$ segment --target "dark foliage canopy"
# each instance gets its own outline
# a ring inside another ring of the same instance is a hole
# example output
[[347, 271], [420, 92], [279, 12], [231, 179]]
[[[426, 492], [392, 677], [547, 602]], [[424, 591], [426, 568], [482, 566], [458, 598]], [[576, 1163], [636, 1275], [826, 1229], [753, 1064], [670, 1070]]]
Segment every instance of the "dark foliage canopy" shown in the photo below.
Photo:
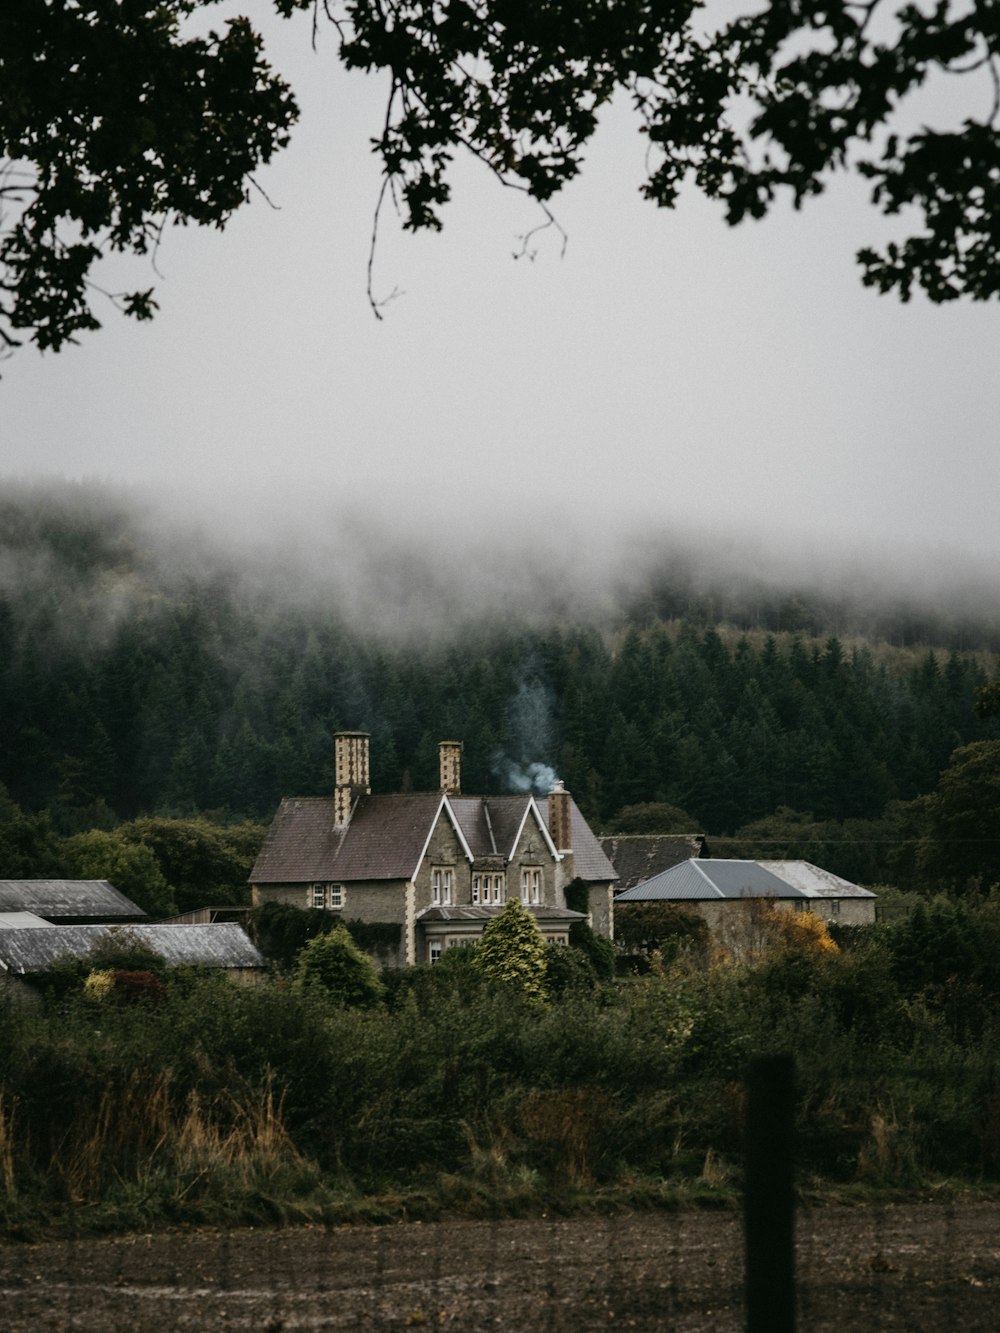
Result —
[[[287, 85], [271, 72], [261, 53], [261, 40], [245, 18], [234, 18], [205, 37], [183, 35], [181, 22], [203, 6], [203, 0], [6, 0], [0, 8], [0, 346], [15, 347], [25, 333], [41, 348], [57, 350], [81, 331], [100, 327], [91, 304], [90, 270], [104, 251], [144, 254], [155, 247], [168, 220], [221, 226], [246, 197], [250, 174], [286, 141], [297, 109]], [[151, 318], [155, 305], [151, 289], [109, 295], [124, 312], [139, 319]]]
[[[694, 0], [346, 0], [274, 0], [279, 14], [310, 8], [334, 21], [346, 66], [391, 75], [385, 122], [374, 144], [383, 164], [383, 197], [391, 192], [409, 229], [439, 228], [455, 152], [471, 151], [506, 185], [523, 190], [543, 206], [578, 173], [602, 108], [617, 95], [631, 99], [650, 147], [644, 195], [660, 206], [673, 206], [687, 181], [721, 203], [730, 224], [764, 216], [779, 196], [799, 205], [845, 168], [868, 178], [877, 208], [914, 218], [912, 235], [858, 255], [865, 283], [907, 299], [915, 287], [937, 302], [964, 296], [983, 300], [1000, 292], [999, 24], [995, 0], [968, 7], [944, 0], [922, 7], [879, 0], [777, 0], [714, 23]], [[91, 306], [89, 272], [105, 250], [147, 253], [169, 220], [221, 226], [244, 199], [253, 171], [286, 141], [297, 111], [290, 90], [263, 60], [261, 39], [245, 18], [227, 19], [224, 31], [190, 37], [182, 22], [207, 6], [204, 0], [7, 0], [0, 13], [0, 343], [13, 347], [25, 333], [42, 348], [55, 348], [100, 324]], [[960, 75], [964, 114], [935, 128], [919, 123], [910, 107], [915, 97], [955, 83]], [[127, 314], [149, 319], [156, 305], [151, 289], [110, 295]]]
[[[910, 209], [923, 223], [904, 242], [859, 252], [864, 282], [907, 299], [916, 286], [938, 303], [963, 295], [984, 300], [1000, 291], [1000, 144], [995, 126], [1000, 107], [997, 50], [1000, 34], [996, 4], [894, 4], [879, 0], [775, 0], [715, 23], [695, 0], [555, 0], [526, 6], [507, 0], [351, 0], [342, 7], [347, 23], [342, 53], [348, 66], [390, 70], [392, 81], [385, 126], [378, 146], [387, 179], [397, 186], [408, 227], [439, 227], [439, 207], [448, 199], [447, 168], [457, 147], [469, 148], [504, 181], [545, 202], [578, 173], [601, 108], [620, 92], [632, 99], [651, 147], [643, 195], [661, 206], [674, 206], [686, 181], [723, 203], [729, 223], [762, 217], [782, 194], [798, 205], [822, 191], [831, 174], [847, 167], [872, 181], [872, 201], [887, 215]], [[909, 127], [908, 100], [939, 85], [945, 75], [964, 75], [969, 110], [956, 128]]]

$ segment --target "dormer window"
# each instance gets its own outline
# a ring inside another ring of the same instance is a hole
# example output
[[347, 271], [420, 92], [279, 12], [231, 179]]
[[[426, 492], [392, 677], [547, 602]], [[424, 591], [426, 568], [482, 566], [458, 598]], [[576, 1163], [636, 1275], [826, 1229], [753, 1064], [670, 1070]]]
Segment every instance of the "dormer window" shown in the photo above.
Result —
[[472, 904], [485, 906], [502, 903], [505, 899], [505, 877], [503, 873], [475, 873], [472, 877]]

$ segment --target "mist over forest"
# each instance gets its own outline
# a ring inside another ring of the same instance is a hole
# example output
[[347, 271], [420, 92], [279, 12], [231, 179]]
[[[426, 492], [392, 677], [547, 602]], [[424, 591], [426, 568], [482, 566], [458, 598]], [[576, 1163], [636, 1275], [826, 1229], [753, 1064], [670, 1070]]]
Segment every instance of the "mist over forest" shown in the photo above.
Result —
[[975, 715], [975, 691], [995, 677], [1000, 640], [1000, 602], [984, 571], [892, 560], [853, 569], [846, 553], [792, 552], [721, 536], [589, 532], [570, 523], [499, 528], [468, 518], [420, 532], [384, 514], [316, 502], [279, 522], [233, 504], [214, 513], [99, 484], [9, 482], [0, 501], [0, 781], [21, 809], [47, 813], [63, 833], [153, 813], [267, 820], [282, 795], [322, 793], [332, 787], [332, 732], [357, 727], [371, 732], [375, 790], [435, 787], [439, 739], [464, 740], [464, 788], [489, 793], [562, 777], [590, 819], [612, 829], [622, 809], [652, 801], [677, 806], [702, 832], [728, 836], [783, 809], [817, 821], [877, 820], [892, 806], [931, 791], [957, 745], [997, 735], [996, 722]]

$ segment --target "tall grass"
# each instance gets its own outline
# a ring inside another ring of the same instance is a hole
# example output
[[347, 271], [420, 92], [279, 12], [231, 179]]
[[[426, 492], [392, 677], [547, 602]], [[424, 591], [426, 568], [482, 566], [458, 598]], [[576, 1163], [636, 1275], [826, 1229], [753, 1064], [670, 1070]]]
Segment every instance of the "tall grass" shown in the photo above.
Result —
[[[249, 991], [211, 978], [176, 978], [158, 1005], [60, 1000], [38, 1015], [0, 1008], [0, 1205], [10, 1231], [32, 1218], [74, 1217], [74, 1225], [147, 1225], [184, 1218], [230, 1220], [393, 1215], [447, 1207], [482, 1212], [568, 1206], [616, 1197], [652, 1203], [682, 1197], [730, 1197], [739, 1184], [745, 1063], [752, 1054], [791, 1049], [797, 1056], [800, 1178], [805, 1186], [915, 1189], [941, 1178], [991, 1185], [1000, 1182], [1000, 1068], [998, 1026], [980, 992], [899, 982], [888, 936], [875, 932], [863, 950], [837, 957], [776, 956], [755, 967], [686, 963], [591, 994], [572, 993], [542, 1009], [478, 978], [442, 973], [391, 991], [391, 1003], [370, 1012], [343, 1008], [316, 991], [293, 992], [273, 983]], [[955, 1011], [956, 995], [977, 1006], [974, 1021]]]

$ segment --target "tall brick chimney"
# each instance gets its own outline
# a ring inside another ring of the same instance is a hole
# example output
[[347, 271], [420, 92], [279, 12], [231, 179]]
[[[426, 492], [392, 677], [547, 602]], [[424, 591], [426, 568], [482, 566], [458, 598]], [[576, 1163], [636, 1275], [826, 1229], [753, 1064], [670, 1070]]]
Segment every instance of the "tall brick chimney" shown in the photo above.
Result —
[[345, 826], [349, 823], [354, 802], [358, 796], [370, 794], [369, 762], [369, 734], [357, 731], [335, 733], [335, 826]]
[[570, 851], [572, 847], [571, 824], [571, 798], [562, 781], [556, 778], [548, 797], [549, 832], [557, 850], [561, 852]]
[[449, 795], [459, 795], [461, 791], [461, 759], [463, 748], [463, 743], [458, 741], [440, 741], [439, 746], [439, 752], [440, 790]]

